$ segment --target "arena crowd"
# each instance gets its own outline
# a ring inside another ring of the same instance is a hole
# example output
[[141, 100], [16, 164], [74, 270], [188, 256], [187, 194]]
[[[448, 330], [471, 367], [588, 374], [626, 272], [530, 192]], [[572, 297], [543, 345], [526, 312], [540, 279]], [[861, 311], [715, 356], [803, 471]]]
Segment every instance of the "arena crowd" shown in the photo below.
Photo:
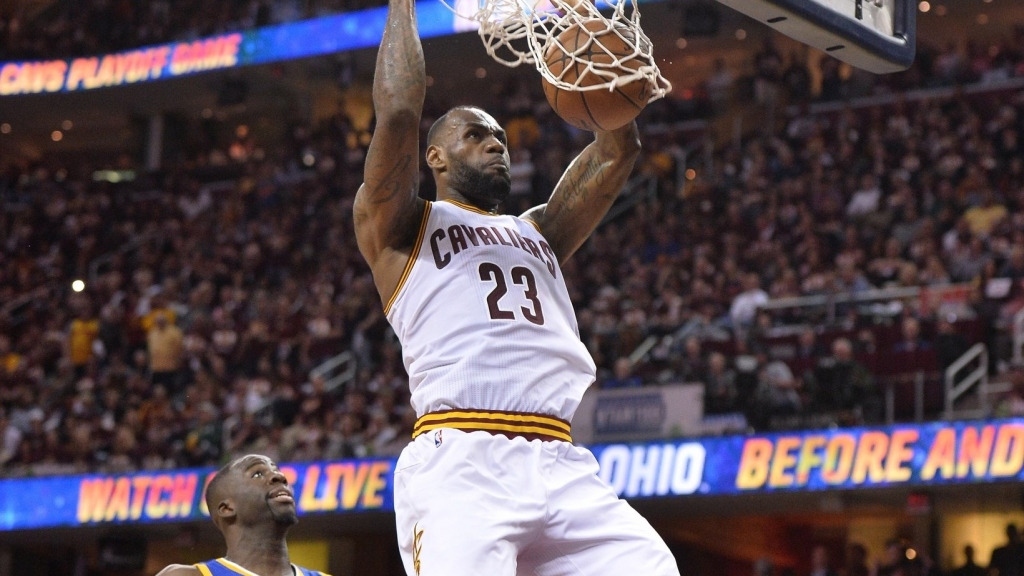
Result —
[[[601, 227], [564, 269], [583, 340], [598, 362], [598, 385], [607, 388], [682, 382], [703, 382], [707, 413], [743, 413], [757, 430], [814, 414], [840, 412], [847, 423], [880, 421], [884, 411], [884, 363], [913, 356], [915, 366], [936, 373], [977, 340], [993, 349], [993, 372], [1006, 367], [1008, 320], [1019, 307], [1024, 269], [1024, 95], [1008, 88], [920, 98], [899, 97], [908, 88], [974, 81], [975, 87], [1024, 76], [1024, 33], [992, 47], [924, 54], [911, 72], [871, 84], [856, 74], [811, 92], [799, 70], [768, 42], [754, 58], [750, 98], [774, 92], [792, 104], [774, 128], [694, 153], [692, 134], [676, 124], [692, 110], [692, 102], [668, 99], [652, 105], [641, 120], [644, 145], [635, 180], [650, 184], [651, 194], [631, 191], [624, 213]], [[341, 114], [315, 125], [294, 123], [285, 142], [260, 142], [241, 129], [233, 141], [195, 147], [161, 172], [115, 182], [93, 178], [94, 167], [12, 162], [0, 176], [0, 408], [0, 474], [28, 475], [163, 468], [213, 464], [241, 452], [260, 451], [282, 461], [397, 453], [407, 441], [413, 423], [401, 355], [351, 231], [351, 204], [361, 176], [368, 134]], [[558, 120], [540, 95], [512, 83], [494, 112], [508, 130], [514, 184], [507, 212], [519, 213], [549, 196], [565, 165], [591, 138]], [[768, 300], [892, 288], [942, 289], [952, 285], [966, 294], [957, 307], [928, 309], [907, 304], [888, 311], [847, 306], [827, 321], [760, 309]], [[135, 5], [103, 1], [53, 5], [74, 15], [58, 18], [75, 27], [93, 10], [128, 10], [148, 22], [147, 9], [185, 18], [184, 0]], [[357, 366], [355, 377], [336, 389], [311, 372], [318, 364], [348, 350]], [[218, 6], [225, 27], [259, 24], [259, 10], [288, 3], [235, 2]], [[896, 94], [882, 104], [812, 112], [808, 102], [867, 94]], [[151, 41], [89, 28], [103, 40], [65, 46], [69, 52], [108, 49]], [[716, 114], [716, 85], [743, 91], [740, 80], [708, 78], [705, 97]], [[1020, 413], [1024, 398], [1016, 387], [999, 406], [1001, 413]], [[6, 19], [0, 43], [31, 51], [33, 43], [13, 35]], [[424, 115], [424, 129], [451, 103], [432, 103]], [[659, 343], [640, 359], [629, 357], [652, 335]], [[430, 174], [423, 173], [423, 197], [433, 196]], [[65, 29], [62, 38], [88, 38]], [[159, 34], [184, 33], [174, 25]]]

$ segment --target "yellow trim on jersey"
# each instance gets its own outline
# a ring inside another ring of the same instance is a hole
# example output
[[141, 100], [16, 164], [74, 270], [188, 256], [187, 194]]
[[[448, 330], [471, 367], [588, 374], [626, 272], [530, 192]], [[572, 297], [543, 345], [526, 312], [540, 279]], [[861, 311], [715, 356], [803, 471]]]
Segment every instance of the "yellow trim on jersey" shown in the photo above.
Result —
[[416, 261], [422, 245], [429, 217], [432, 207], [432, 203], [428, 201], [425, 205], [417, 240], [410, 255], [396, 288], [391, 297], [384, 308], [384, 314], [387, 315], [395, 302], [411, 272]]
[[536, 414], [508, 413], [484, 411], [467, 411], [454, 410], [450, 411], [430, 413], [418, 418], [414, 430], [429, 423], [439, 421], [446, 421], [452, 419], [469, 419], [490, 421], [494, 420], [505, 421], [510, 423], [537, 424], [552, 426], [560, 429], [567, 433], [571, 431], [571, 425], [555, 417]]
[[463, 209], [483, 215], [492, 216], [499, 216], [491, 212], [485, 211], [477, 207], [462, 203], [455, 200], [450, 199], [446, 199], [442, 202], [447, 202]]
[[532, 225], [538, 232], [539, 233], [543, 235], [543, 232], [537, 222], [531, 219], [527, 218], [523, 218], [521, 219], [525, 221]]
[[198, 569], [202, 576], [213, 576], [209, 568], [204, 564], [194, 564], [193, 566]]
[[469, 431], [509, 432], [513, 434], [538, 436], [544, 438], [572, 442], [570, 424], [557, 418], [538, 414], [507, 413], [492, 411], [463, 411], [454, 410], [427, 414], [418, 419], [413, 429], [413, 439], [431, 430], [447, 428]]
[[225, 558], [218, 558], [216, 561], [223, 566], [228, 569], [244, 576], [259, 576], [241, 566], [230, 561]]
[[572, 442], [571, 436], [551, 429], [531, 426], [513, 425], [489, 422], [446, 422], [442, 423], [424, 425], [414, 434], [414, 438], [432, 430], [445, 428], [469, 431], [496, 431], [523, 434], [535, 434], [541, 436], [547, 436], [568, 442]]

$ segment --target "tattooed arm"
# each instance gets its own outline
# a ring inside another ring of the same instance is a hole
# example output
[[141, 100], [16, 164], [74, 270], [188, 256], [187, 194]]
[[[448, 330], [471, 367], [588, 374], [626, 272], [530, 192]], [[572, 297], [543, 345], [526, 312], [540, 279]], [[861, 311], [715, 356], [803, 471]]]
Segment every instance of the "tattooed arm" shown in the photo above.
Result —
[[426, 89], [424, 60], [416, 26], [414, 0], [390, 0], [387, 20], [377, 59], [373, 87], [373, 100], [377, 123], [365, 161], [364, 182], [356, 194], [353, 210], [358, 247], [370, 266], [382, 300], [387, 302], [395, 290], [415, 239], [424, 209], [424, 202], [417, 197], [419, 126]]
[[607, 212], [621, 191], [641, 150], [636, 124], [632, 122], [626, 126], [614, 131], [596, 133], [595, 140], [572, 162], [555, 188], [549, 201], [526, 212], [522, 217], [535, 222], [562, 264], [569, 259], [590, 235]]

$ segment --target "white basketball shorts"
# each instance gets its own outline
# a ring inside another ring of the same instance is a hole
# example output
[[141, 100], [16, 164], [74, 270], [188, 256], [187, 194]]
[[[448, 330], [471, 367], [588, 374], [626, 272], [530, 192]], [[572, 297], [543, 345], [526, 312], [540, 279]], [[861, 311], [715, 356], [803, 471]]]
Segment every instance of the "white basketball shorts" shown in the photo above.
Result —
[[416, 438], [400, 455], [394, 476], [396, 517], [399, 545], [408, 576], [679, 576], [677, 565], [666, 545], [649, 523], [599, 479], [596, 458], [587, 450], [562, 441], [544, 441], [444, 428], [427, 432]]

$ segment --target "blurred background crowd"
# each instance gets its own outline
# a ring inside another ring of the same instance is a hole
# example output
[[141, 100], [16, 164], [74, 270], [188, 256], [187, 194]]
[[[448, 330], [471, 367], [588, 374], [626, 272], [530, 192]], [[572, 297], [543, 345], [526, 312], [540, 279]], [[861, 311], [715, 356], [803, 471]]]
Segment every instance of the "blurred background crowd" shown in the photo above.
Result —
[[[904, 400], [886, 415], [886, 387], [913, 370], [930, 375], [925, 411], [942, 409], [937, 374], [977, 341], [990, 346], [992, 374], [1007, 372], [1012, 387], [997, 409], [1004, 414], [1021, 414], [1024, 404], [1010, 360], [1010, 321], [1024, 292], [1024, 95], [1017, 87], [918, 94], [908, 89], [956, 84], [976, 87], [1024, 76], [1024, 32], [1000, 43], [923, 53], [911, 71], [875, 84], [854, 73], [832, 84], [827, 69], [815, 94], [796, 61], [788, 63], [770, 41], [764, 44], [744, 78], [719, 68], [704, 81], [699, 114], [712, 115], [728, 99], [778, 99], [777, 118], [745, 136], [697, 145], [683, 118], [695, 110], [693, 100], [673, 98], [653, 104], [641, 120], [644, 150], [622, 204], [565, 268], [583, 340], [597, 360], [599, 387], [614, 388], [685, 382], [703, 383], [708, 414], [742, 413], [755, 430], [805, 424], [824, 413], [845, 424], [908, 416]], [[256, 449], [282, 461], [398, 453], [414, 423], [400, 351], [354, 241], [350, 205], [360, 181], [369, 132], [341, 113], [313, 123], [293, 123], [281, 141], [261, 142], [241, 125], [229, 141], [197, 143], [165, 170], [120, 181], [94, 178], [94, 166], [42, 162], [9, 164], [0, 176], [0, 407], [0, 468], [6, 476], [201, 466]], [[590, 135], [563, 124], [536, 91], [512, 81], [502, 88], [496, 114], [508, 131], [514, 186], [506, 211], [516, 214], [544, 200]], [[857, 293], [886, 288], [957, 292], [961, 297], [945, 305], [854, 306], [764, 308], [767, 303], [795, 297]], [[97, 1], [51, 5], [57, 22], [85, 22], [92, 11], [125, 10], [146, 22], [155, 17], [131, 3]], [[68, 53], [117, 48], [151, 40], [86, 26], [98, 39], [65, 32]], [[224, 27], [256, 24], [263, 3], [218, 4]], [[354, 373], [340, 384], [314, 368], [347, 350]], [[0, 44], [32, 52], [33, 34], [14, 33], [15, 19], [0, 23]], [[812, 101], [866, 96], [876, 99], [812, 110]], [[424, 129], [453, 102], [430, 102], [422, 120]], [[145, 5], [156, 14], [185, 15], [193, 12], [156, 1]], [[209, 33], [182, 22], [152, 35]], [[421, 194], [433, 198], [433, 183], [425, 171]]]

